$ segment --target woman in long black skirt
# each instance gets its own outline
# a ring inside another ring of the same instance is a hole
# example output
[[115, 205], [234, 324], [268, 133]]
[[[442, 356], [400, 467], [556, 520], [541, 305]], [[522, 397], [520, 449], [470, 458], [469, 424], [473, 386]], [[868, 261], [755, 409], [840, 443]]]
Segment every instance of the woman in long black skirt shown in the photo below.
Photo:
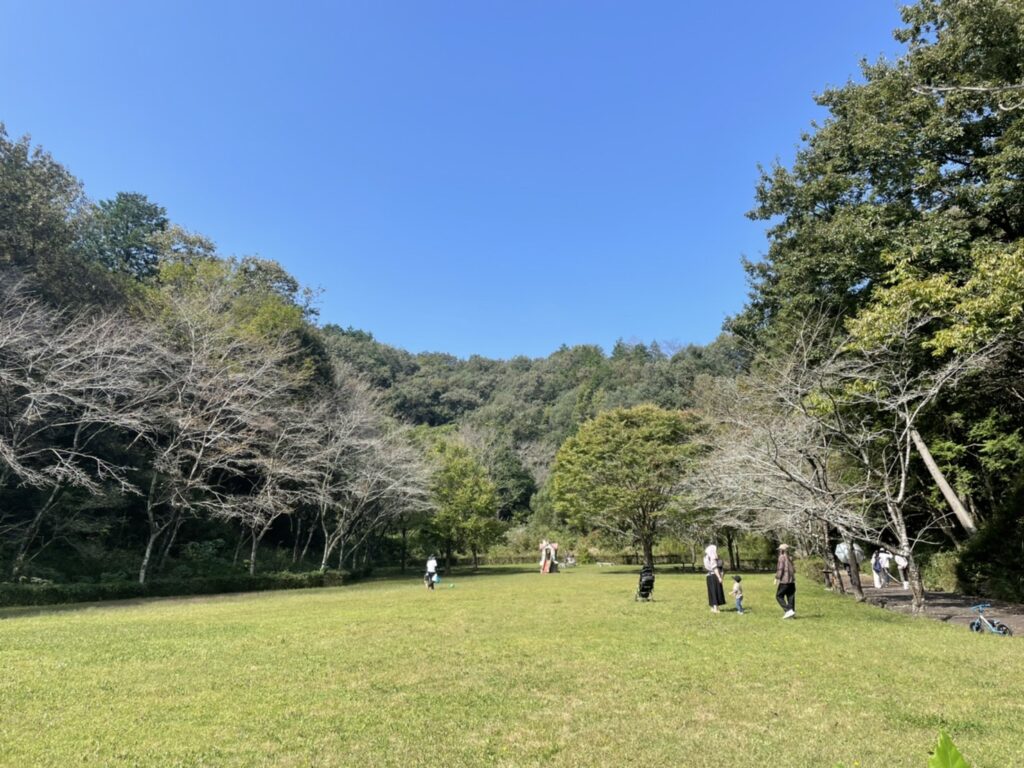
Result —
[[707, 581], [708, 601], [712, 612], [719, 613], [719, 606], [726, 604], [722, 580], [724, 571], [723, 562], [718, 556], [716, 545], [709, 545], [706, 549], [704, 560], [704, 566], [707, 573]]

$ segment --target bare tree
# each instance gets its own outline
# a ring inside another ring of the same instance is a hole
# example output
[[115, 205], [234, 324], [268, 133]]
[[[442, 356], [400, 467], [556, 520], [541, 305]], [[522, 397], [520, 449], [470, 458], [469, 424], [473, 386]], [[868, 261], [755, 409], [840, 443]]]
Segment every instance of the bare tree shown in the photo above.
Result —
[[[835, 433], [820, 421], [814, 396], [821, 384], [820, 360], [831, 356], [838, 340], [834, 325], [818, 315], [808, 320], [788, 353], [760, 362], [755, 373], [732, 379], [698, 379], [699, 407], [716, 428], [710, 434], [714, 446], [695, 478], [705, 503], [716, 509], [719, 523], [778, 537], [788, 534], [814, 543], [837, 576], [842, 569], [831, 545], [832, 530], [851, 552], [855, 540], [878, 542], [882, 533], [873, 512], [879, 493], [864, 473], [837, 450]], [[859, 600], [864, 600], [857, 567], [850, 568], [851, 589]]]
[[216, 499], [211, 505], [217, 517], [239, 522], [247, 530], [250, 544], [249, 573], [255, 574], [258, 549], [263, 539], [279, 519], [314, 501], [316, 474], [312, 461], [319, 447], [301, 403], [279, 403], [267, 400], [260, 421], [248, 425], [252, 438], [245, 443], [245, 451], [233, 459], [231, 466], [241, 487], [238, 493], [215, 493]]
[[217, 312], [217, 296], [170, 298], [164, 318], [168, 340], [157, 363], [162, 396], [156, 411], [155, 423], [148, 436], [154, 454], [145, 502], [148, 535], [138, 580], [145, 583], [159, 544], [162, 560], [170, 550], [181, 524], [190, 516], [206, 512], [234, 518], [225, 510], [248, 506], [252, 521], [269, 510], [276, 495], [273, 483], [258, 486], [257, 497], [244, 503], [223, 486], [260, 469], [268, 473], [260, 476], [264, 480], [278, 477], [268, 446], [292, 450], [290, 425], [282, 425], [278, 419], [287, 412], [287, 400], [303, 382], [303, 376], [289, 365], [296, 349], [290, 342], [272, 339], [259, 340], [242, 338]]
[[38, 540], [64, 493], [75, 487], [96, 495], [110, 485], [125, 493], [137, 492], [129, 477], [130, 466], [106, 455], [102, 444], [104, 435], [118, 434], [133, 442], [149, 428], [150, 412], [147, 360], [154, 339], [147, 329], [118, 314], [85, 316], [54, 310], [29, 296], [19, 284], [0, 286], [0, 490], [31, 487], [43, 494], [28, 515], [0, 509], [0, 533], [13, 544], [12, 576], [19, 577], [28, 561], [59, 534], [60, 524], [54, 526], [50, 540], [37, 546]]
[[427, 508], [427, 473], [421, 454], [410, 444], [405, 431], [383, 417], [376, 399], [367, 386], [346, 370], [339, 370], [337, 387], [307, 414], [311, 433], [316, 435], [318, 450], [310, 457], [309, 464], [314, 475], [312, 499], [323, 540], [320, 568], [325, 571], [336, 552], [339, 564], [349, 549], [361, 545], [373, 533], [397, 521], [405, 514]]
[[927, 537], [930, 528], [951, 513], [944, 510], [929, 510], [930, 522], [924, 525], [911, 526], [907, 513], [913, 509], [917, 491], [914, 461], [916, 444], [921, 442], [917, 429], [922, 417], [945, 390], [956, 386], [967, 376], [983, 369], [998, 350], [996, 342], [968, 354], [955, 356], [937, 367], [922, 367], [917, 362], [921, 332], [933, 319], [907, 312], [902, 323], [882, 347], [865, 348], [843, 345], [817, 369], [820, 381], [815, 407], [806, 409], [834, 441], [835, 448], [857, 467], [880, 495], [877, 505], [887, 530], [896, 540], [899, 553], [908, 560], [908, 573], [915, 613], [923, 609], [925, 597], [918, 564], [914, 556], [915, 546]]

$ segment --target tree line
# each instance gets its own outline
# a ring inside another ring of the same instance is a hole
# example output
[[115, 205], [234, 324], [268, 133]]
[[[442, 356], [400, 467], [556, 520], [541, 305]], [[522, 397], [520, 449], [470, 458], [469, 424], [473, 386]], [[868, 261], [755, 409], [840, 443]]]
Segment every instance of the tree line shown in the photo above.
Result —
[[746, 264], [752, 290], [747, 307], [726, 325], [753, 354], [751, 368], [738, 378], [703, 382], [701, 408], [713, 429], [712, 450], [694, 491], [725, 523], [799, 537], [831, 561], [832, 543], [859, 540], [906, 556], [916, 608], [925, 602], [919, 563], [942, 549], [952, 552], [963, 588], [1008, 597], [1024, 596], [1021, 500], [1024, 496], [1024, 391], [1021, 387], [1024, 329], [1024, 6], [1002, 0], [921, 0], [902, 9], [903, 26], [894, 33], [906, 50], [897, 60], [862, 63], [862, 80], [826, 89], [816, 99], [828, 116], [805, 135], [793, 163], [763, 169], [751, 218], [769, 223], [769, 249], [762, 260]]
[[[90, 201], [80, 181], [29, 138], [11, 139], [0, 129], [0, 529], [0, 565], [9, 580], [133, 579], [257, 570], [262, 556], [268, 568], [359, 570], [440, 551], [449, 564], [460, 554], [476, 560], [513, 528], [524, 529], [538, 505], [552, 509], [544, 489], [555, 451], [582, 423], [610, 407], [654, 401], [670, 408], [689, 402], [692, 383], [700, 371], [727, 374], [739, 369], [743, 357], [725, 339], [707, 348], [688, 347], [669, 354], [656, 345], [618, 343], [609, 356], [596, 346], [562, 348], [548, 358], [503, 361], [406, 352], [379, 343], [367, 332], [318, 324], [314, 296], [273, 260], [223, 257], [211, 241], [170, 221], [164, 209], [141, 193], [119, 193], [113, 200]], [[549, 516], [538, 524], [559, 529], [565, 522]]]
[[618, 342], [608, 355], [598, 346], [563, 347], [546, 358], [498, 360], [399, 350], [358, 329], [318, 324], [314, 296], [271, 260], [222, 257], [210, 241], [171, 222], [159, 205], [134, 192], [93, 204], [75, 178], [44, 151], [0, 132], [0, 562], [9, 576], [63, 579], [255, 567], [327, 568], [398, 564], [436, 550], [448, 560], [493, 549], [525, 555], [541, 537], [561, 537], [585, 548], [636, 547], [649, 561], [661, 536], [684, 545], [719, 537], [737, 562], [736, 542], [797, 541], [835, 571], [834, 545], [888, 547], [907, 557], [916, 606], [925, 600], [922, 571], [946, 552], [965, 588], [1009, 597], [1024, 594], [1020, 502], [1024, 497], [1024, 251], [1020, 242], [1024, 217], [1024, 8], [1005, 0], [921, 0], [902, 9], [901, 57], [862, 64], [862, 77], [817, 96], [828, 117], [805, 134], [793, 163], [762, 168], [751, 217], [768, 223], [768, 251], [747, 264], [750, 299], [707, 347]]

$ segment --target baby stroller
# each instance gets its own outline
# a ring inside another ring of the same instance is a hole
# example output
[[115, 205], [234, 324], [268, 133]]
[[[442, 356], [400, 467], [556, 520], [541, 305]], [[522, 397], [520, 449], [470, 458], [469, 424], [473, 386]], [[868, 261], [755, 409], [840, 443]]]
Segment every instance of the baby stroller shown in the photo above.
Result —
[[645, 565], [641, 570], [637, 589], [635, 597], [635, 601], [653, 601], [652, 594], [655, 580], [655, 576], [653, 568]]

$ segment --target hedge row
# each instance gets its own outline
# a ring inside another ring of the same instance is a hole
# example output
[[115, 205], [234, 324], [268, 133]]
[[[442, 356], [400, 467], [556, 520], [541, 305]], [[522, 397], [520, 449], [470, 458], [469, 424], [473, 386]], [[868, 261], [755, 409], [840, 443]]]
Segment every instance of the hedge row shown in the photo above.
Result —
[[232, 575], [187, 579], [162, 579], [143, 584], [127, 582], [43, 584], [0, 583], [0, 607], [53, 605], [71, 603], [151, 597], [203, 595], [284, 589], [296, 589], [331, 586], [338, 586], [351, 580], [351, 575], [346, 572], [331, 571], [325, 573], [317, 572], [297, 573], [285, 572], [250, 575]]

